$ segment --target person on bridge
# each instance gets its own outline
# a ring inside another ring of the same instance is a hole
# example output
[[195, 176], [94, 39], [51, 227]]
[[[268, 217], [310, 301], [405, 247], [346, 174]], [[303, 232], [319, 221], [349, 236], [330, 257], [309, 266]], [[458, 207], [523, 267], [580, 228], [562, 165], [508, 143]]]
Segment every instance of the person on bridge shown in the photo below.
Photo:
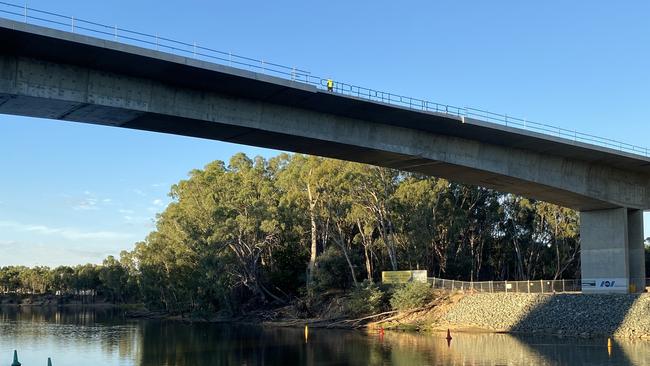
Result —
[[328, 79], [327, 82], [327, 89], [329, 92], [333, 92], [334, 84], [334, 83], [332, 79]]

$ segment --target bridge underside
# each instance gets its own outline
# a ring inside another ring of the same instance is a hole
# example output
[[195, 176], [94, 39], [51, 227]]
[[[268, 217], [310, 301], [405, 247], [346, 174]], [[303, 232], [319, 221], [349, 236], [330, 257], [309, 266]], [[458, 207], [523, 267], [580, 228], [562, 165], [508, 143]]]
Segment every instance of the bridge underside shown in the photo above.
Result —
[[[582, 267], [587, 290], [626, 291], [617, 285], [632, 283], [643, 289], [637, 279], [643, 272], [642, 210], [650, 208], [650, 159], [470, 119], [410, 110], [319, 91], [310, 86], [125, 45], [19, 24], [3, 29], [4, 20], [0, 22], [0, 113], [88, 123], [198, 137], [330, 157], [438, 176], [462, 183], [477, 185], [551, 202], [581, 211]], [[591, 288], [592, 279], [599, 283]]]
[[[563, 206], [589, 210], [614, 208], [618, 205], [573, 192], [515, 177], [438, 160], [433, 160], [425, 156], [397, 152], [384, 149], [296, 135], [237, 125], [193, 119], [148, 112], [136, 112], [124, 109], [83, 103], [60, 102], [47, 99], [4, 94], [0, 94], [0, 113], [95, 124], [187, 136], [209, 139], [254, 146], [301, 153], [369, 164], [445, 178], [452, 181], [475, 185], [546, 201], [557, 203]], [[445, 146], [452, 142], [444, 141]], [[340, 134], [349, 134], [347, 130]]]

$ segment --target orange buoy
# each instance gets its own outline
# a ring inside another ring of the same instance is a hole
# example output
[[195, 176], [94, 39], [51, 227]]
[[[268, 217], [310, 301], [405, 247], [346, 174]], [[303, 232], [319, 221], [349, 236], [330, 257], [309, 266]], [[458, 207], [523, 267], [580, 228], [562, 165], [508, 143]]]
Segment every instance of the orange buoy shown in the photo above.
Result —
[[383, 327], [380, 327], [379, 330], [379, 335], [383, 336], [385, 332]]

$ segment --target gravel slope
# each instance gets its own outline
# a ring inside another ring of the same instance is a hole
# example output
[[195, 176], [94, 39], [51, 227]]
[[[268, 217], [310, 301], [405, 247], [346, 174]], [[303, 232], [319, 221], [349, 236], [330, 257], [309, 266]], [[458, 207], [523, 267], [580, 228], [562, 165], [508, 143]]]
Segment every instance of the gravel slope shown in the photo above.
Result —
[[467, 294], [456, 303], [450, 306], [448, 311], [436, 322], [438, 327], [463, 328], [479, 328], [498, 331], [586, 336], [650, 337], [650, 294], [634, 295], [599, 295], [565, 294], [550, 295], [542, 294], [481, 294]]

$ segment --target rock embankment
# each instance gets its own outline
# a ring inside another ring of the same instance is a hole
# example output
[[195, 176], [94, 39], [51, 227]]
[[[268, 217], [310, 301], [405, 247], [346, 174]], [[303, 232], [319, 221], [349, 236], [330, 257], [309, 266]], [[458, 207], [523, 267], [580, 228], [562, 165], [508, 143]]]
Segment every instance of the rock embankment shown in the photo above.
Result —
[[440, 328], [471, 329], [482, 329], [494, 331], [529, 333], [537, 333], [586, 337], [595, 336], [640, 337], [650, 337], [650, 294], [630, 295], [540, 294], [488, 294], [481, 293], [466, 295], [456, 303], [450, 306], [446, 312], [437, 319], [435, 326]]

